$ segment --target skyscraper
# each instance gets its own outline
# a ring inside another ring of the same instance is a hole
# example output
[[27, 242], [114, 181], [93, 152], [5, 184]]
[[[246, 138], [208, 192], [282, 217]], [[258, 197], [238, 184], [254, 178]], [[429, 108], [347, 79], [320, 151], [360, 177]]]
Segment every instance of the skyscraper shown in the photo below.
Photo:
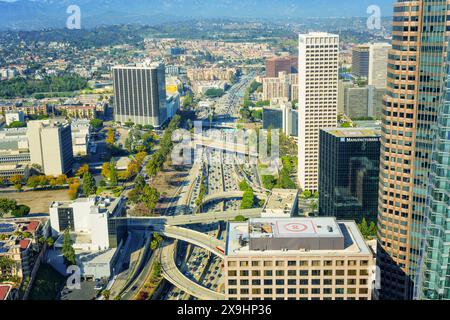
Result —
[[369, 72], [369, 46], [367, 45], [356, 45], [352, 50], [352, 72], [355, 76], [360, 77], [368, 78]]
[[374, 43], [369, 46], [369, 51], [368, 74], [368, 84], [377, 88], [383, 89], [386, 87], [387, 71], [387, 64], [388, 52], [391, 47], [391, 45], [387, 43]]
[[299, 124], [298, 128], [299, 132], [299, 158], [299, 169], [298, 167], [300, 187], [305, 190], [318, 191], [318, 178], [319, 130], [322, 128], [337, 127], [337, 121], [338, 95], [339, 41], [339, 35], [324, 33], [310, 33], [299, 35], [299, 106], [298, 110]]
[[[434, 135], [433, 156], [432, 156], [425, 221], [424, 226], [421, 271], [416, 285], [415, 298], [424, 299], [441, 299], [450, 300], [450, 263], [448, 255], [450, 248], [450, 244], [448, 240], [450, 229], [448, 222], [450, 215], [450, 104], [450, 65], [448, 64], [448, 72], [446, 93], [443, 105], [438, 112], [436, 129]], [[447, 52], [447, 58], [450, 62], [450, 56]]]
[[430, 170], [433, 140], [433, 131], [441, 104], [441, 100], [446, 78], [445, 66], [447, 45], [447, 36], [446, 31], [449, 0], [428, 0], [414, 1], [405, 0], [394, 3], [392, 48], [389, 52], [387, 70], [387, 93], [384, 99], [382, 129], [379, 198], [377, 263], [381, 271], [380, 299], [407, 299], [412, 297], [414, 285], [419, 270], [421, 254], [421, 237], [424, 232], [423, 227]]
[[377, 193], [379, 177], [380, 143], [381, 130], [377, 129], [361, 128], [329, 128], [320, 131], [320, 144], [319, 210], [319, 216], [332, 216], [338, 219], [355, 220], [359, 222], [364, 218], [371, 221], [375, 221], [377, 217], [378, 201]]
[[55, 176], [69, 172], [72, 168], [73, 160], [73, 152], [71, 131], [71, 127], [69, 123], [61, 123], [51, 120], [46, 120], [42, 121], [28, 121], [27, 132], [30, 154], [31, 164], [37, 164], [41, 166], [43, 171], [46, 175], [53, 175]]
[[154, 63], [148, 66], [137, 67], [119, 66], [113, 68], [114, 104], [115, 121], [123, 123], [130, 121], [136, 124], [147, 125], [158, 127], [162, 126], [167, 120], [166, 100], [165, 81], [165, 69], [164, 64]]

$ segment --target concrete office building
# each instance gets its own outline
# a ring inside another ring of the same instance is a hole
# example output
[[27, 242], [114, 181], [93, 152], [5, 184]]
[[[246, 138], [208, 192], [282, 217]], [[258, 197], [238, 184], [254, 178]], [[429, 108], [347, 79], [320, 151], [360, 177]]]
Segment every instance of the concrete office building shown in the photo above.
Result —
[[298, 71], [298, 58], [293, 56], [286, 56], [284, 57], [276, 57], [266, 60], [266, 77], [271, 78], [277, 78], [280, 72], [285, 72], [286, 74], [297, 73]]
[[[414, 295], [414, 288], [423, 272], [419, 272], [422, 262], [422, 236], [425, 232], [423, 224], [427, 216], [427, 206], [433, 199], [427, 197], [427, 192], [431, 187], [433, 143], [440, 143], [434, 140], [434, 130], [437, 125], [438, 114], [442, 112], [446, 75], [446, 60], [448, 44], [448, 21], [450, 1], [403, 1], [394, 3], [392, 48], [389, 52], [387, 79], [388, 84], [384, 102], [382, 128], [379, 199], [377, 263], [381, 271], [380, 299], [411, 299]], [[443, 251], [442, 242], [433, 236], [432, 245], [440, 243], [439, 247], [425, 253]], [[441, 192], [436, 190], [435, 196], [445, 198]], [[442, 210], [442, 203], [437, 206], [433, 203], [436, 209]], [[439, 226], [439, 234], [445, 234], [444, 230]], [[437, 292], [432, 289], [429, 299]], [[433, 214], [430, 219], [439, 219]], [[448, 216], [448, 197], [447, 199], [447, 218]], [[438, 255], [431, 258], [436, 261]], [[425, 273], [426, 277], [434, 275]]]
[[386, 92], [385, 88], [379, 88], [370, 85], [362, 87], [355, 85], [346, 85], [341, 82], [344, 87], [342, 91], [343, 93], [343, 108], [342, 112], [351, 118], [381, 118], [382, 106], [383, 97]]
[[157, 128], [161, 127], [167, 120], [165, 80], [165, 68], [163, 64], [153, 63], [154, 64], [133, 67], [123, 66], [113, 67], [112, 71], [113, 75], [114, 97], [114, 115], [115, 121], [123, 123], [130, 121], [136, 124], [147, 125], [151, 125]]
[[369, 64], [368, 81], [368, 85], [373, 86], [384, 89], [386, 88], [387, 80], [387, 67], [388, 53], [391, 48], [391, 45], [387, 43], [374, 43], [370, 45], [369, 54]]
[[113, 267], [117, 260], [120, 250], [124, 244], [127, 237], [127, 224], [126, 219], [115, 219], [124, 216], [124, 205], [125, 203], [121, 197], [115, 199], [96, 197], [89, 198], [80, 198], [74, 201], [58, 202], [53, 202], [50, 206], [49, 210], [50, 216], [51, 232], [54, 237], [59, 236], [55, 244], [55, 248], [60, 249], [63, 247], [64, 231], [68, 229], [72, 240], [75, 251], [77, 265], [80, 267], [82, 276], [88, 278], [109, 278], [113, 272]]
[[224, 265], [225, 298], [229, 300], [370, 300], [373, 268], [373, 256], [359, 231], [355, 222], [337, 221], [333, 218], [255, 218], [245, 222], [233, 222], [229, 224]]
[[69, 172], [72, 168], [73, 160], [73, 154], [71, 128], [70, 123], [64, 123], [51, 120], [38, 121], [28, 121], [27, 133], [30, 155], [31, 164], [37, 164], [41, 166], [46, 175], [53, 175], [55, 176]]
[[319, 165], [318, 161], [319, 145], [319, 129], [337, 126], [338, 92], [339, 46], [339, 36], [325, 33], [308, 33], [299, 36], [299, 106], [298, 110], [299, 122], [298, 128], [299, 132], [299, 141], [298, 145], [299, 155], [299, 177], [300, 187], [305, 190], [318, 191], [318, 173]]
[[332, 128], [320, 130], [320, 147], [319, 160], [320, 164], [319, 191], [319, 216], [332, 216], [338, 219], [355, 220], [359, 222], [364, 218], [369, 221], [376, 221], [378, 209], [378, 194], [380, 151], [380, 141], [381, 133], [380, 129], [346, 128]]
[[353, 73], [356, 77], [367, 78], [368, 78], [369, 74], [369, 45], [356, 45], [352, 50], [352, 75]]
[[91, 129], [89, 120], [76, 120], [71, 122], [72, 144], [73, 150], [73, 154], [77, 156], [82, 156], [88, 154], [89, 145], [91, 132]]

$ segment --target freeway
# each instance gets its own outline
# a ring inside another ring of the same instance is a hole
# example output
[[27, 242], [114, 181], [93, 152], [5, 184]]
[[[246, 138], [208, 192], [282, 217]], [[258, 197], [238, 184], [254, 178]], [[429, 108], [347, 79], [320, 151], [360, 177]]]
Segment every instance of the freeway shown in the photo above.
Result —
[[177, 239], [183, 241], [193, 244], [207, 250], [216, 255], [222, 258], [224, 258], [225, 243], [222, 241], [203, 233], [189, 229], [175, 226], [166, 225], [164, 226], [155, 227], [155, 231], [169, 238]]
[[183, 275], [177, 267], [174, 259], [175, 245], [173, 242], [164, 241], [161, 251], [161, 258], [160, 256], [162, 274], [164, 278], [178, 288], [189, 294], [202, 300], [224, 300], [224, 295], [206, 288], [189, 279]]
[[173, 226], [215, 222], [222, 221], [233, 221], [237, 215], [247, 218], [255, 218], [261, 216], [262, 208], [255, 208], [253, 209], [249, 209], [232, 211], [216, 212], [198, 214], [161, 217], [119, 217], [115, 219], [127, 219], [129, 229], [131, 227], [142, 228], [161, 225], [169, 225]]

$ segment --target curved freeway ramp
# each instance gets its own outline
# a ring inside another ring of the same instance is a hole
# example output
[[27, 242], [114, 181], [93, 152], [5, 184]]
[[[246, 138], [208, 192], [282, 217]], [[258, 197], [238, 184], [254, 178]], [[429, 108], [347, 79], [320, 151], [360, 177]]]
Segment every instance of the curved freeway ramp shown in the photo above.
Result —
[[207, 250], [223, 259], [225, 250], [225, 243], [222, 241], [210, 236], [200, 232], [184, 228], [173, 226], [166, 225], [159, 228], [155, 228], [155, 231], [158, 232], [167, 237], [187, 242], [191, 244], [195, 245]]
[[176, 265], [174, 257], [176, 247], [174, 243], [169, 243], [165, 241], [161, 250], [161, 255], [160, 257], [162, 274], [165, 279], [178, 288], [191, 295], [199, 299], [204, 300], [224, 300], [225, 298], [224, 294], [219, 293], [206, 288], [191, 280], [184, 276], [180, 271]]

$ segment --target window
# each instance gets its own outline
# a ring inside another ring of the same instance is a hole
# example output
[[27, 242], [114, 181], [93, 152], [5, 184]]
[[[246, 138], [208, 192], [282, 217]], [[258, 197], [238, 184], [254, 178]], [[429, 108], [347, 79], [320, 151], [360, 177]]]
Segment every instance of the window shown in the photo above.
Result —
[[276, 280], [276, 285], [284, 285], [284, 280], [283, 279], [280, 279]]
[[264, 276], [272, 276], [273, 274], [272, 270], [264, 270]]
[[311, 292], [313, 294], [320, 294], [320, 288], [313, 288]]
[[274, 284], [272, 283], [274, 282], [270, 279], [265, 279], [264, 281], [264, 285], [267, 286]]
[[260, 261], [252, 261], [252, 266], [255, 267], [260, 266], [261, 265]]
[[229, 280], [228, 283], [229, 285], [233, 286], [237, 285], [237, 280]]
[[265, 288], [264, 290], [264, 294], [267, 295], [268, 294], [272, 294], [272, 292], [273, 292], [271, 288]]
[[237, 289], [229, 289], [228, 292], [230, 295], [234, 295], [237, 294]]
[[249, 275], [249, 271], [247, 270], [241, 270], [240, 272], [240, 276], [244, 277], [248, 277]]
[[284, 267], [285, 263], [284, 265], [284, 261], [276, 261], [276, 266], [279, 267]]
[[252, 285], [257, 286], [259, 286], [261, 284], [261, 280], [252, 280]]
[[336, 288], [335, 290], [335, 294], [344, 294], [344, 289], [342, 288]]
[[299, 273], [300, 276], [308, 276], [309, 272], [309, 270], [300, 270]]
[[236, 267], [237, 266], [237, 262], [235, 261], [229, 261], [228, 263], [228, 267]]
[[312, 270], [312, 276], [320, 276], [321, 273], [320, 270]]
[[288, 276], [296, 276], [296, 270], [288, 270]]
[[261, 272], [262, 271], [256, 270], [252, 270], [252, 276], [260, 276]]
[[273, 265], [272, 261], [264, 261], [264, 267], [271, 267]]
[[288, 261], [288, 266], [296, 266], [296, 261]]
[[276, 276], [284, 276], [284, 270], [276, 270]]
[[237, 271], [235, 270], [229, 270], [228, 272], [228, 276], [237, 276]]
[[240, 261], [240, 266], [243, 267], [248, 267], [248, 261]]
[[321, 265], [321, 261], [319, 260], [313, 260], [312, 262], [312, 266], [320, 266]]
[[344, 276], [345, 275], [345, 271], [343, 270], [336, 270], [336, 276]]
[[312, 280], [311, 284], [314, 285], [320, 285], [320, 279], [312, 279]]

